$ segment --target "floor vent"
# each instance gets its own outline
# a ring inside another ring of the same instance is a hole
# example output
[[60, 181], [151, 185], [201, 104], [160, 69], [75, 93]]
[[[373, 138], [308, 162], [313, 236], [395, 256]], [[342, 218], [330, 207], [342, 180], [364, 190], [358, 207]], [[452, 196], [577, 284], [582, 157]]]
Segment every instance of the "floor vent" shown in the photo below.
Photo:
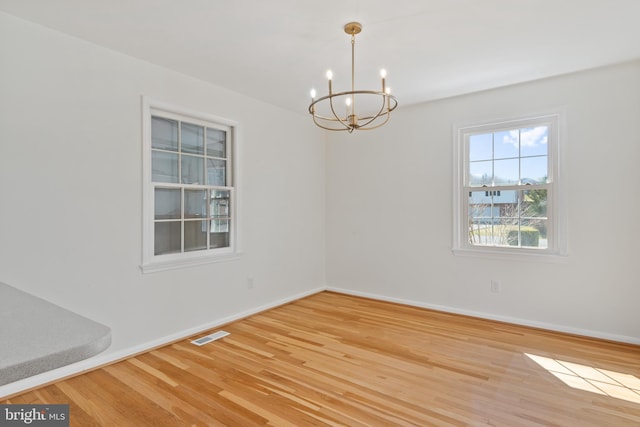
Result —
[[192, 344], [199, 346], [201, 346], [210, 342], [217, 340], [226, 336], [230, 335], [231, 334], [225, 331], [219, 331], [212, 334], [191, 341]]

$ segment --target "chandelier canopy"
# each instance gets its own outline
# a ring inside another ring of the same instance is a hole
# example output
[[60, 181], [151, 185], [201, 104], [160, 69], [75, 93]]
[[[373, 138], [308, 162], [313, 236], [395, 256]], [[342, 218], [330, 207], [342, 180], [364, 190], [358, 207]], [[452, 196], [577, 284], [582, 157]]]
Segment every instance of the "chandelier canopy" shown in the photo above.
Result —
[[349, 22], [344, 27], [344, 33], [351, 35], [351, 90], [347, 91], [334, 93], [332, 89], [332, 82], [333, 74], [331, 70], [327, 71], [329, 94], [316, 99], [316, 89], [311, 89], [311, 97], [312, 101], [308, 109], [313, 118], [314, 123], [321, 128], [332, 131], [346, 131], [350, 133], [356, 130], [369, 130], [377, 128], [388, 122], [391, 113], [397, 106], [397, 99], [390, 94], [390, 90], [386, 85], [386, 73], [384, 69], [380, 71], [381, 81], [381, 90], [355, 90], [355, 35], [361, 32], [363, 26], [357, 22]]

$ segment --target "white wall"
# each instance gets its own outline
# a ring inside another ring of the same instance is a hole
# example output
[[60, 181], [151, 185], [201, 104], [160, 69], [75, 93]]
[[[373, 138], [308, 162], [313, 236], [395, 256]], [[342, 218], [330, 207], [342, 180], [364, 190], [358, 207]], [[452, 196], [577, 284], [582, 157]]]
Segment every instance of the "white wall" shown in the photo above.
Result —
[[[307, 116], [294, 114], [186, 76], [0, 13], [0, 280], [112, 327], [113, 343], [107, 354], [120, 354], [142, 344], [277, 303], [321, 289], [324, 285], [324, 235], [325, 153], [323, 133], [311, 129]], [[244, 253], [239, 260], [152, 274], [141, 274], [141, 100], [143, 95], [188, 109], [239, 121], [241, 128], [241, 188]], [[247, 277], [254, 276], [255, 288], [247, 289]]]
[[[374, 132], [330, 136], [327, 148], [327, 286], [354, 293], [390, 299], [430, 307], [632, 342], [640, 343], [638, 255], [640, 198], [638, 173], [640, 156], [640, 62], [636, 62], [409, 107], [401, 107], [388, 125]], [[568, 138], [566, 144], [566, 194], [569, 208], [568, 263], [521, 262], [457, 256], [452, 254], [452, 124], [521, 115], [566, 105]], [[498, 295], [489, 293], [491, 279], [500, 281], [503, 287]]]
[[[640, 211], [637, 168], [640, 152], [640, 63], [634, 63], [399, 109], [388, 125], [374, 132], [329, 135], [325, 152], [324, 135], [309, 125], [307, 118], [0, 13], [0, 280], [112, 327], [114, 343], [101, 361], [205, 325], [253, 311], [330, 286], [337, 289], [421, 305], [640, 343], [640, 323], [637, 315], [640, 287], [635, 269], [639, 231], [635, 221]], [[569, 203], [569, 256], [567, 264], [515, 262], [457, 257], [451, 254], [452, 200], [452, 123], [524, 114], [559, 106], [567, 106], [567, 196]], [[243, 255], [240, 260], [143, 275], [141, 271], [141, 95], [241, 122]], [[489, 292], [490, 279], [501, 280], [503, 290], [496, 296]], [[20, 386], [0, 388], [0, 395], [16, 391]], [[247, 277], [255, 277], [255, 289], [247, 289]]]

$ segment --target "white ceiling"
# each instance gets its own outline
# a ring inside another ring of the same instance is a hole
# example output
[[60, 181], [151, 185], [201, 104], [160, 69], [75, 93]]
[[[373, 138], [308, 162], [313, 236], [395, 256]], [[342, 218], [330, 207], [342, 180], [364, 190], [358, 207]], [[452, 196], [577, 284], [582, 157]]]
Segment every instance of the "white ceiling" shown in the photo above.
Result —
[[294, 111], [307, 112], [309, 90], [315, 86], [320, 96], [326, 93], [325, 71], [330, 68], [334, 71], [334, 90], [347, 90], [350, 83], [350, 38], [342, 30], [344, 23], [355, 20], [363, 23], [363, 31], [356, 39], [356, 89], [377, 89], [379, 85], [378, 69], [388, 69], [387, 82], [402, 106], [640, 58], [640, 0], [324, 0], [320, 1], [280, 0], [0, 0], [1, 11], [230, 89]]

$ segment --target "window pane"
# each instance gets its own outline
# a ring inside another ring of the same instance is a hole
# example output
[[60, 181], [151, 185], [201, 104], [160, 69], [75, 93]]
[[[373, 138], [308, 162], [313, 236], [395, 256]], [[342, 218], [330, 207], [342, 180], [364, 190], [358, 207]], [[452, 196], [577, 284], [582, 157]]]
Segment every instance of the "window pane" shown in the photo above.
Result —
[[[210, 236], [210, 248], [212, 249], [216, 248], [229, 247], [230, 245], [230, 233], [226, 232], [212, 232]], [[229, 225], [227, 222], [227, 229]]]
[[155, 205], [155, 219], [181, 219], [181, 189], [174, 189], [156, 188], [154, 193]]
[[469, 160], [472, 161], [487, 160], [491, 160], [493, 156], [492, 148], [493, 140], [493, 134], [489, 133], [490, 134], [473, 135], [469, 137]]
[[493, 181], [493, 163], [490, 161], [483, 161], [481, 162], [471, 162], [469, 165], [469, 185], [472, 186], [491, 185]]
[[520, 143], [521, 147], [521, 156], [529, 156], [548, 155], [548, 126], [541, 126], [533, 128], [525, 128], [521, 129]]
[[483, 191], [474, 191], [470, 192], [469, 201], [469, 216], [474, 219], [481, 218], [491, 218], [492, 216], [491, 212], [492, 204], [493, 197], [489, 195], [489, 192]]
[[178, 151], [178, 122], [176, 121], [158, 117], [152, 117], [152, 148], [175, 151]]
[[547, 219], [528, 219], [526, 220], [522, 220], [522, 227], [521, 231], [522, 241], [522, 246], [541, 249], [548, 249], [547, 230]]
[[479, 220], [469, 220], [469, 243], [473, 245], [488, 245], [491, 238], [491, 224], [487, 224], [486, 222]]
[[517, 226], [519, 221], [518, 214], [518, 192], [511, 190], [507, 191], [491, 190], [477, 191], [470, 192], [469, 201], [469, 242], [474, 245], [489, 245], [491, 246], [508, 244], [508, 240], [510, 227]]
[[230, 214], [230, 191], [226, 190], [213, 190], [211, 193], [211, 215], [213, 219], [211, 222], [210, 248], [228, 247], [230, 244], [230, 219], [228, 218]]
[[208, 185], [222, 186], [226, 186], [226, 160], [211, 159], [207, 158], [207, 171]]
[[204, 154], [204, 127], [182, 122], [181, 129], [181, 151], [187, 153], [200, 154]]
[[229, 217], [230, 211], [229, 207], [230, 197], [230, 192], [225, 190], [214, 190], [211, 194], [211, 201], [210, 210], [211, 208], [210, 214], [212, 218], [225, 218]]
[[540, 239], [540, 231], [536, 228], [531, 226], [528, 221], [523, 221], [520, 226], [511, 224], [505, 225], [505, 230], [504, 234], [506, 238], [505, 243], [510, 246], [526, 247], [533, 248], [546, 248], [546, 239]]
[[[547, 248], [547, 189], [537, 189], [535, 190], [527, 190], [523, 191], [523, 195], [521, 203], [521, 212], [522, 224], [535, 229], [539, 234], [539, 244], [534, 247]], [[523, 240], [525, 246], [534, 246], [533, 244], [529, 244]]]
[[521, 212], [521, 216], [525, 218], [546, 218], [547, 214], [547, 189], [537, 189], [535, 190], [527, 190], [523, 191]]
[[207, 207], [207, 194], [206, 190], [185, 190], [185, 218], [207, 218], [207, 213], [206, 211]]
[[184, 155], [183, 154], [181, 158], [182, 160], [181, 164], [182, 168], [182, 184], [204, 184], [204, 174], [203, 157]]
[[517, 184], [519, 181], [519, 162], [517, 158], [516, 159], [502, 160], [496, 160], [494, 163], [494, 181], [496, 185], [500, 185]]
[[159, 182], [178, 183], [178, 155], [176, 154], [156, 151], [153, 151], [152, 156], [152, 182]]
[[499, 207], [499, 215], [500, 223], [504, 225], [517, 225], [519, 216], [518, 205], [519, 207], [518, 198], [519, 192], [514, 190], [510, 191], [502, 191], [497, 195], [493, 197], [494, 206]]
[[519, 155], [519, 131], [517, 130], [512, 130], [494, 133], [494, 159], [517, 158]]
[[540, 157], [529, 157], [521, 159], [521, 182], [524, 184], [541, 184], [547, 182], [548, 172], [548, 159], [545, 155]]
[[225, 232], [225, 233], [229, 231], [230, 221], [229, 219], [216, 219], [212, 221], [211, 220], [212, 227], [211, 231], [212, 233]]
[[154, 254], [157, 255], [176, 253], [181, 252], [181, 222], [156, 222], [154, 232], [155, 236], [154, 243], [155, 241]]
[[226, 132], [218, 129], [206, 128], [207, 136], [207, 155], [214, 157], [226, 158]]
[[185, 234], [184, 251], [207, 250], [207, 221], [185, 221], [184, 226]]
[[494, 207], [492, 203], [493, 197], [489, 195], [489, 192], [481, 191], [472, 191], [469, 197], [469, 240], [471, 244], [480, 245], [485, 245], [490, 243], [492, 235], [491, 226], [495, 217], [499, 216], [499, 212]]
[[494, 229], [494, 244], [500, 246], [519, 246], [518, 222], [518, 218], [505, 218], [503, 217], [495, 224]]

